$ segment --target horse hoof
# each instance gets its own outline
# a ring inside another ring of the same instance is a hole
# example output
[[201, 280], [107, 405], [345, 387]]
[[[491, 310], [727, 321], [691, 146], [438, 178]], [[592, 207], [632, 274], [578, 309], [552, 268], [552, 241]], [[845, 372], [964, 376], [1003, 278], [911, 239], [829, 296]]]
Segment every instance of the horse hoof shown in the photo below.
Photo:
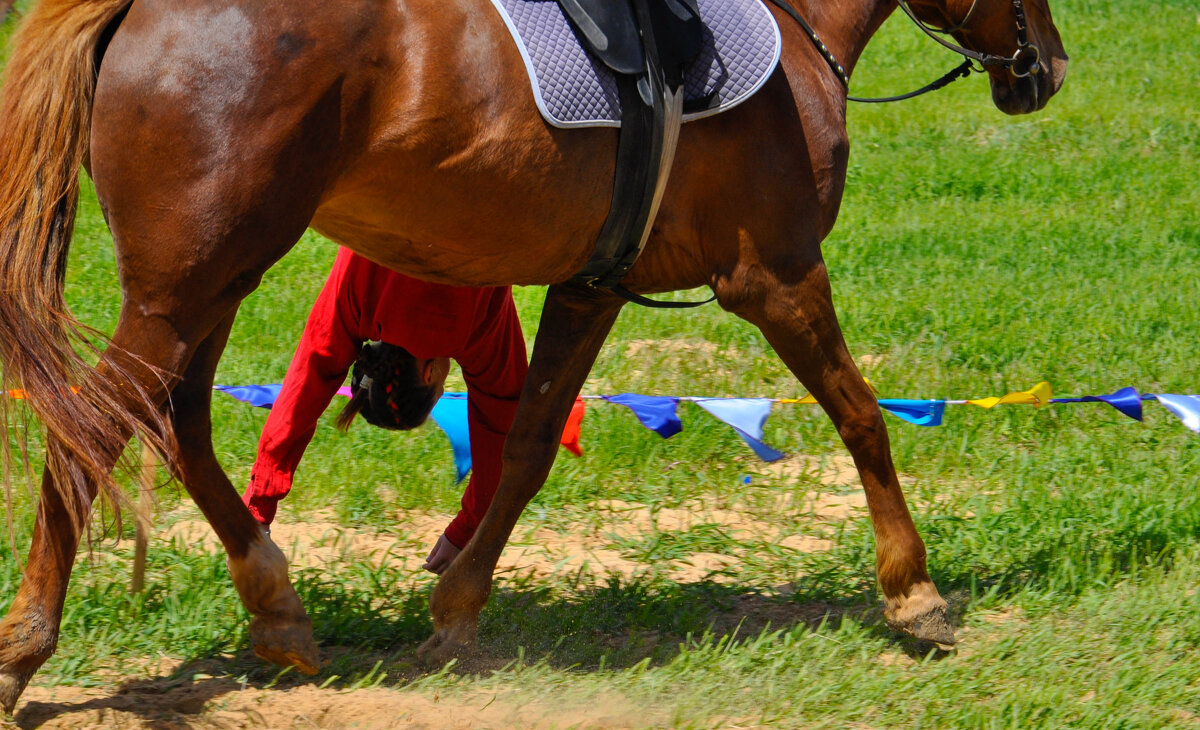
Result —
[[312, 636], [311, 623], [286, 622], [281, 625], [271, 625], [266, 619], [256, 618], [251, 624], [250, 631], [253, 650], [257, 656], [267, 661], [280, 666], [289, 666], [306, 675], [314, 675], [321, 669], [319, 650]]
[[950, 650], [956, 642], [952, 625], [949, 618], [947, 603], [938, 593], [932, 582], [922, 581], [912, 586], [905, 597], [887, 601], [888, 605], [885, 611], [885, 618], [889, 627], [918, 639], [935, 643], [943, 650]]
[[476, 650], [475, 642], [453, 638], [447, 630], [438, 630], [417, 649], [417, 657], [428, 668], [441, 668], [452, 661], [465, 659], [473, 655]]
[[940, 605], [936, 605], [914, 617], [902, 620], [890, 617], [886, 620], [890, 628], [907, 634], [917, 639], [934, 643], [941, 649], [945, 651], [951, 650], [956, 642], [954, 631], [949, 619], [946, 605], [943, 601]]
[[253, 649], [256, 656], [278, 666], [293, 667], [301, 673], [309, 676], [317, 674], [320, 669], [319, 661], [312, 657], [304, 656], [296, 652], [280, 650], [272, 647], [257, 645]]

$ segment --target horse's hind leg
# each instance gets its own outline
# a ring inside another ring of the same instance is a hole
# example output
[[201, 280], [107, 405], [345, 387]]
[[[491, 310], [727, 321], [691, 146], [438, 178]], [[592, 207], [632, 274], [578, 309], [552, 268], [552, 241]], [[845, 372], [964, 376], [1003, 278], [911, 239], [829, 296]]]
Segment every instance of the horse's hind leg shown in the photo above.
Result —
[[[305, 205], [258, 203], [288, 199], [273, 184], [263, 185], [258, 176], [246, 175], [221, 187], [233, 201], [248, 201], [248, 209], [223, 203], [201, 206], [216, 218], [241, 220], [243, 226], [228, 234], [226, 226], [213, 222], [207, 230], [194, 229], [184, 220], [113, 216], [112, 225], [117, 242], [126, 302], [113, 343], [172, 376], [171, 415], [176, 436], [175, 472], [210, 522], [226, 551], [231, 577], [248, 611], [252, 614], [251, 637], [259, 656], [291, 665], [304, 672], [315, 672], [318, 662], [309, 619], [287, 577], [287, 561], [254, 520], [216, 460], [211, 445], [210, 394], [215, 369], [241, 301], [256, 287], [262, 275], [301, 235], [312, 209]], [[159, 255], [163, 249], [188, 252], [186, 260]], [[134, 210], [154, 207], [140, 204]]]
[[246, 509], [213, 452], [211, 434], [211, 400], [213, 380], [218, 360], [225, 347], [234, 318], [231, 313], [200, 346], [190, 363], [179, 386], [174, 389], [171, 400], [174, 429], [179, 446], [175, 475], [182, 482], [221, 540], [228, 554], [228, 566], [243, 603], [254, 617], [250, 627], [250, 638], [256, 654], [276, 664], [290, 665], [305, 673], [315, 673], [318, 668], [318, 650], [312, 636], [311, 623], [287, 576], [287, 559], [278, 547], [266, 536]]
[[[81, 480], [80, 492], [71, 500], [65, 499], [61, 488], [55, 484], [51, 470], [47, 467], [44, 471], [33, 538], [24, 573], [17, 595], [0, 625], [0, 707], [10, 713], [29, 679], [54, 651], [57, 644], [65, 596], [80, 538], [80, 526], [85, 524], [97, 493], [96, 483]], [[166, 399], [169, 386], [190, 353], [179, 347], [153, 362], [154, 370], [128, 357], [121, 344], [134, 344], [127, 320], [123, 320], [113, 340], [116, 346], [108, 349], [97, 367], [97, 378], [113, 378], [114, 371], [126, 373], [137, 379], [137, 387], [148, 393], [153, 402], [160, 403]], [[107, 454], [105, 468], [111, 468], [132, 433], [115, 429], [104, 434], [104, 443], [97, 452]], [[52, 434], [47, 440], [46, 452], [63, 461], [65, 450]], [[126, 407], [145, 418], [141, 404], [127, 402]]]
[[0, 625], [0, 708], [9, 715], [30, 678], [53, 653], [57, 643], [67, 585], [78, 546], [79, 534], [73, 527], [84, 519], [95, 494], [94, 486], [74, 508], [80, 512], [74, 513], [54, 486], [47, 471], [44, 477], [31, 546], [22, 580], [16, 597]]
[[[214, 374], [240, 302], [257, 284], [265, 269], [302, 233], [305, 210], [299, 208], [294, 212], [277, 215], [274, 236], [258, 238], [259, 248], [253, 255], [246, 239], [205, 233], [190, 237], [193, 251], [202, 252], [195, 263], [206, 275], [188, 267], [178, 269], [164, 268], [156, 256], [157, 245], [137, 245], [141, 241], [180, 240], [155, 223], [122, 225], [114, 220], [114, 231], [137, 231], [122, 248], [122, 270], [127, 299], [113, 344], [162, 370], [172, 378], [170, 413], [177, 444], [173, 470], [211, 524], [226, 551], [231, 577], [247, 610], [252, 614], [251, 637], [256, 653], [269, 660], [294, 666], [306, 674], [316, 672], [318, 661], [309, 619], [287, 577], [287, 561], [248, 512], [212, 452], [210, 402]], [[217, 254], [227, 249], [243, 252], [235, 265], [229, 265]], [[262, 209], [255, 216], [271, 217], [271, 209]], [[150, 235], [149, 230], [161, 230], [163, 236]]]
[[945, 604], [927, 573], [925, 546], [917, 533], [895, 473], [886, 428], [879, 407], [848, 352], [833, 308], [827, 270], [819, 255], [793, 258], [787, 265], [743, 267], [715, 286], [721, 305], [758, 326], [785, 363], [827, 412], [853, 457], [863, 484], [876, 538], [878, 580], [885, 597], [885, 616], [890, 626], [918, 638], [945, 644], [955, 643]]
[[[183, 167], [165, 163], [152, 170], [131, 167], [97, 177], [97, 190], [105, 203], [116, 243], [124, 300], [118, 327], [97, 369], [97, 378], [113, 379], [113, 370], [129, 372], [161, 408], [171, 390], [178, 390], [179, 471], [187, 488], [208, 516], [227, 551], [233, 582], [253, 616], [252, 634], [258, 654], [312, 672], [317, 662], [310, 624], [287, 578], [286, 562], [262, 532], [212, 458], [205, 390], [211, 386], [213, 371], [238, 305], [256, 286], [263, 273], [299, 239], [311, 214], [315, 196], [301, 186], [319, 186], [319, 176], [281, 175], [277, 177], [251, 175], [244, 164], [229, 167], [227, 185], [215, 186], [229, 197], [215, 203], [203, 196], [206, 177], [185, 186], [130, 182], [130, 177]], [[0, 706], [11, 710], [29, 678], [55, 649], [65, 593], [79, 539], [75, 526], [83, 521], [96, 492], [91, 484], [74, 517], [58, 496], [58, 487], [46, 476], [33, 546], [19, 593], [0, 627]], [[132, 433], [104, 433], [109, 468]], [[106, 157], [93, 153], [94, 172], [103, 167]], [[144, 215], [146, 211], [174, 211], [175, 215]], [[108, 129], [100, 138], [124, 139]], [[125, 406], [136, 414], [141, 405], [131, 402]], [[277, 187], [254, 182], [261, 179], [277, 182]], [[137, 140], [128, 140], [125, 149], [137, 148]], [[180, 200], [191, 206], [185, 215]], [[209, 225], [197, 226], [197, 217]]]
[[[125, 372], [133, 373], [156, 403], [164, 403], [173, 384], [174, 425], [179, 446], [177, 472], [214, 527], [228, 553], [231, 575], [248, 609], [256, 616], [251, 631], [257, 653], [269, 659], [294, 665], [302, 671], [315, 671], [317, 660], [309, 620], [287, 578], [287, 564], [281, 552], [262, 533], [215, 460], [211, 448], [208, 400], [215, 364], [223, 348], [245, 283], [224, 287], [232, 302], [203, 298], [177, 305], [180, 310], [147, 314], [153, 307], [125, 307], [111, 346], [97, 368], [100, 377], [111, 376], [111, 361], [120, 360]], [[29, 679], [55, 650], [67, 587], [80, 537], [76, 525], [84, 523], [97, 492], [91, 483], [85, 496], [72, 506], [65, 503], [48, 470], [44, 476], [36, 526], [24, 576], [18, 594], [0, 626], [0, 707], [10, 713]], [[132, 433], [112, 433], [112, 462]], [[202, 324], [207, 316], [219, 320], [221, 312], [229, 312], [214, 328]], [[181, 318], [197, 324], [195, 330], [175, 326]], [[161, 272], [153, 278], [169, 280], [170, 276]], [[241, 281], [258, 281], [254, 275]]]

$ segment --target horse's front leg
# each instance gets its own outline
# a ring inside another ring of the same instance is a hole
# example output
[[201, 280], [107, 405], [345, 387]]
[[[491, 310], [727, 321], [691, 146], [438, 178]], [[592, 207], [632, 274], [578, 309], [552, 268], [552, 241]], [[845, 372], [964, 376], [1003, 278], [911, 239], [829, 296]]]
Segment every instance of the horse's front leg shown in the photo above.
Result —
[[470, 652], [475, 648], [478, 617], [490, 593], [495, 565], [522, 511], [544, 484], [557, 452], [559, 441], [571, 408], [624, 302], [612, 295], [601, 295], [571, 285], [554, 285], [547, 292], [529, 370], [519, 406], [504, 449], [502, 476], [494, 499], [476, 533], [438, 582], [429, 602], [434, 623], [434, 635], [419, 648], [418, 655], [431, 664], [440, 664]]
[[880, 409], [848, 352], [834, 309], [826, 267], [814, 242], [809, 256], [792, 258], [778, 265], [763, 264], [743, 267], [715, 287], [721, 305], [758, 326], [777, 353], [828, 414], [852, 456], [863, 484], [876, 539], [877, 577], [885, 598], [885, 618], [890, 626], [920, 639], [948, 645], [956, 642], [944, 602], [927, 572], [925, 547], [913, 523], [891, 459], [889, 440]]

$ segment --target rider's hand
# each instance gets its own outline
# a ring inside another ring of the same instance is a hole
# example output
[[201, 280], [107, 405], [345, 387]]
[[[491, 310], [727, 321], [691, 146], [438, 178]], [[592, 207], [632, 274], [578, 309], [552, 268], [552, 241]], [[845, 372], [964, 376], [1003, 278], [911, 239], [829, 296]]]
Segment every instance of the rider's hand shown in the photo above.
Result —
[[422, 567], [426, 570], [441, 575], [462, 550], [448, 540], [443, 533], [437, 541]]

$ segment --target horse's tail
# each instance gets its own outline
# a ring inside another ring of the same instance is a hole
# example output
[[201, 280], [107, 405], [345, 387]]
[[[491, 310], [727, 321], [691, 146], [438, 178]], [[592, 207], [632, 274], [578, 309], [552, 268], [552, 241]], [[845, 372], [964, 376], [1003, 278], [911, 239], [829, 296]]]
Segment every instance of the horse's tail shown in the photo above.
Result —
[[[80, 528], [96, 487], [115, 499], [121, 494], [109, 473], [130, 434], [145, 431], [143, 421], [156, 418], [144, 389], [117, 366], [106, 378], [97, 377], [86, 361], [96, 357], [96, 334], [81, 325], [68, 310], [63, 295], [65, 266], [77, 208], [80, 169], [86, 160], [98, 61], [98, 46], [107, 31], [133, 0], [42, 0], [27, 14], [15, 36], [0, 95], [0, 364], [3, 368], [0, 417], [6, 432], [12, 427], [12, 401], [22, 397], [42, 423], [47, 435], [47, 469]], [[7, 490], [12, 462], [7, 432], [0, 440]], [[162, 434], [161, 417], [150, 428]], [[22, 438], [22, 455], [28, 468], [28, 453]]]

